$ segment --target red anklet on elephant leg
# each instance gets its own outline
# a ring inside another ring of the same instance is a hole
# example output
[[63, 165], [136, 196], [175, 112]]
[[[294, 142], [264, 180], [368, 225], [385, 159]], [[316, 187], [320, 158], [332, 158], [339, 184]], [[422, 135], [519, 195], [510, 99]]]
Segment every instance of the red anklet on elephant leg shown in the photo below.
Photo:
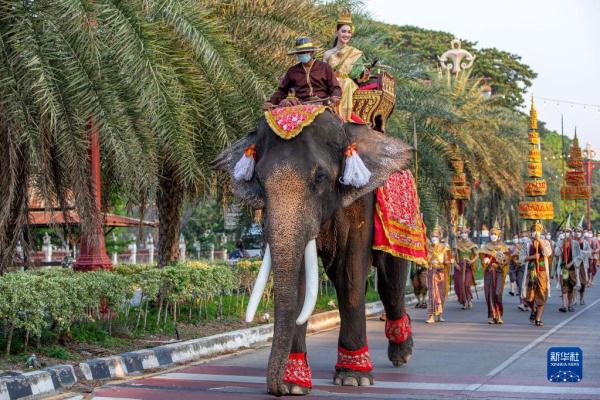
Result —
[[336, 366], [336, 368], [342, 368], [350, 370], [367, 372], [372, 370], [373, 368], [372, 362], [368, 350], [368, 346], [365, 346], [357, 350], [347, 350], [340, 346], [338, 348], [338, 356]]
[[410, 321], [406, 313], [398, 320], [393, 320], [387, 319], [385, 326], [385, 336], [389, 341], [397, 344], [405, 342], [409, 338], [411, 334], [411, 330]]
[[311, 375], [311, 371], [307, 359], [306, 353], [290, 353], [288, 359], [285, 369], [283, 381], [295, 384], [303, 387], [312, 388]]

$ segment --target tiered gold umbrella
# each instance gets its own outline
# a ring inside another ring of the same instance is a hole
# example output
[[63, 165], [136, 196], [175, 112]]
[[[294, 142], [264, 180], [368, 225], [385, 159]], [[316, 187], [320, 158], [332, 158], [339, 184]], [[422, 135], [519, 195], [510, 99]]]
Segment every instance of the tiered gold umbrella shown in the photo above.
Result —
[[528, 175], [530, 179], [525, 183], [524, 194], [528, 199], [519, 203], [519, 212], [520, 218], [528, 220], [550, 220], [554, 218], [553, 202], [543, 201], [542, 197], [546, 195], [548, 190], [546, 181], [543, 177], [543, 168], [541, 158], [541, 153], [540, 138], [537, 129], [537, 113], [534, 106], [533, 97], [530, 112], [530, 122], [529, 139], [530, 147], [528, 161]]
[[583, 158], [576, 131], [571, 146], [567, 161], [568, 170], [565, 176], [565, 184], [561, 188], [561, 199], [568, 201], [575, 201], [575, 212], [577, 215], [577, 200], [588, 200], [591, 196], [591, 186], [586, 185], [585, 180], [585, 173], [583, 167]]

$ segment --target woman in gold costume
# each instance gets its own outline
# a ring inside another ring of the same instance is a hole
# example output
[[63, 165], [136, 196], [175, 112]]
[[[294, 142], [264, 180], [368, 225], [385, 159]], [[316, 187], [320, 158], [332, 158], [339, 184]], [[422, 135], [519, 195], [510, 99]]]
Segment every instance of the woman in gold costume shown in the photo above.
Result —
[[451, 263], [450, 251], [448, 247], [440, 242], [441, 233], [441, 229], [437, 221], [431, 234], [431, 244], [428, 248], [428, 266], [427, 283], [429, 296], [428, 299], [428, 316], [427, 323], [435, 323], [434, 316], [440, 322], [445, 321], [442, 315], [448, 288], [447, 281], [448, 277], [447, 272]]
[[488, 311], [488, 324], [503, 324], [502, 315], [503, 317], [503, 308], [502, 297], [505, 279], [508, 271], [508, 266], [510, 254], [509, 248], [505, 245], [501, 239], [502, 232], [497, 220], [490, 232], [490, 242], [483, 245], [479, 252], [479, 254], [484, 272], [484, 289]]
[[331, 66], [335, 73], [342, 89], [342, 97], [340, 102], [335, 107], [336, 112], [345, 122], [355, 120], [356, 122], [356, 117], [353, 118], [352, 111], [353, 107], [352, 98], [354, 92], [358, 87], [357, 82], [363, 82], [367, 80], [370, 72], [368, 68], [365, 68], [365, 59], [362, 51], [349, 45], [353, 32], [353, 26], [349, 10], [343, 10], [340, 15], [337, 23], [336, 36], [333, 43], [333, 47], [325, 52], [323, 60]]
[[459, 222], [460, 236], [457, 245], [457, 254], [458, 258], [454, 268], [454, 288], [457, 298], [463, 309], [471, 309], [473, 296], [471, 288], [475, 283], [474, 279], [476, 267], [476, 262], [478, 258], [478, 247], [469, 238], [470, 231], [462, 217]]

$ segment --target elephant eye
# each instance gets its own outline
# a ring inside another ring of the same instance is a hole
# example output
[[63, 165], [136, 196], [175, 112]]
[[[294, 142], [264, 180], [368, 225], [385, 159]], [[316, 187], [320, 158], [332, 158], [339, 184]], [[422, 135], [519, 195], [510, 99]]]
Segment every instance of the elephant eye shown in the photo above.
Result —
[[318, 168], [314, 176], [314, 182], [315, 184], [319, 184], [326, 180], [328, 177], [327, 172], [322, 168]]

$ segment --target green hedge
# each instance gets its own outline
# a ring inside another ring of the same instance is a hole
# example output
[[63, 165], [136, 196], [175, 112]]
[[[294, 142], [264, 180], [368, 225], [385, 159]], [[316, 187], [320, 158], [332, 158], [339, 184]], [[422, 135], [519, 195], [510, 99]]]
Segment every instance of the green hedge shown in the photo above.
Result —
[[[144, 331], [149, 310], [162, 313], [164, 324], [169, 311], [175, 318], [180, 314], [177, 309], [178, 305], [185, 304], [192, 308], [228, 293], [239, 292], [241, 280], [235, 269], [226, 265], [211, 265], [200, 263], [181, 263], [160, 269], [146, 265], [122, 265], [115, 267], [115, 273], [102, 271], [83, 273], [74, 272], [68, 269], [54, 268], [31, 272], [15, 272], [0, 276], [0, 320], [4, 325], [2, 335], [6, 345], [5, 352], [9, 355], [14, 336], [23, 338], [25, 351], [30, 338], [38, 338], [43, 334], [50, 332], [56, 337], [69, 336], [73, 324], [104, 321], [110, 336], [114, 319], [120, 320], [131, 330], [139, 331], [142, 320]], [[138, 313], [132, 313], [131, 300], [136, 289], [140, 289], [143, 295], [141, 305], [135, 308]], [[157, 327], [160, 321], [160, 314], [156, 322]]]
[[[53, 346], [58, 343], [73, 339], [87, 341], [91, 338], [110, 338], [114, 336], [128, 337], [153, 332], [160, 332], [179, 335], [177, 324], [183, 322], [199, 324], [209, 320], [238, 319], [242, 317], [260, 266], [261, 260], [241, 260], [235, 266], [197, 262], [178, 263], [161, 269], [147, 265], [117, 265], [112, 273], [103, 271], [82, 273], [62, 268], [53, 268], [30, 272], [15, 272], [0, 276], [0, 322], [4, 329], [0, 329], [0, 343], [4, 344], [7, 356], [11, 351], [11, 346], [18, 351], [27, 351], [30, 339]], [[329, 309], [329, 301], [335, 297], [332, 285], [322, 271], [320, 290], [320, 306]], [[273, 309], [272, 278], [267, 285], [257, 315]], [[132, 300], [136, 291], [141, 291], [141, 300], [134, 305]], [[372, 275], [369, 284], [373, 286]]]

